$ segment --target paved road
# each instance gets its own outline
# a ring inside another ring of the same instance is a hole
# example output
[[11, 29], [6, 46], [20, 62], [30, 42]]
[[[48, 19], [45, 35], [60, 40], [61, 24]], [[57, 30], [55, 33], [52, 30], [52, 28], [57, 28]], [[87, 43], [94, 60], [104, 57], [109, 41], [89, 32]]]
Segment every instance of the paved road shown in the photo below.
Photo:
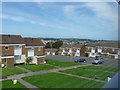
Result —
[[[47, 57], [47, 58], [55, 60], [58, 60], [69, 61], [73, 62], [75, 60], [79, 58], [80, 57], [76, 57], [66, 56], [60, 56], [58, 55], [54, 56], [50, 55], [48, 56]], [[115, 67], [118, 68], [118, 61], [120, 64], [120, 61], [119, 60], [109, 59], [110, 60], [106, 59], [105, 59], [103, 64], [100, 65]], [[91, 63], [93, 59], [94, 58], [91, 58], [85, 57], [86, 61], [85, 63], [87, 64], [91, 64]]]

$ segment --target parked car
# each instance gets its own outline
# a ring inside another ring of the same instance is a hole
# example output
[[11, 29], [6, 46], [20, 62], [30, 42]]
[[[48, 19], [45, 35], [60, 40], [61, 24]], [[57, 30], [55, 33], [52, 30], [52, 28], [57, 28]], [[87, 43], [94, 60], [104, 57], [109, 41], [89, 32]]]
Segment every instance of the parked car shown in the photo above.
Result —
[[92, 63], [93, 64], [102, 64], [104, 62], [103, 59], [97, 58], [93, 60]]
[[80, 59], [78, 59], [73, 62], [79, 63], [77, 62], [85, 62], [86, 60], [82, 58]]

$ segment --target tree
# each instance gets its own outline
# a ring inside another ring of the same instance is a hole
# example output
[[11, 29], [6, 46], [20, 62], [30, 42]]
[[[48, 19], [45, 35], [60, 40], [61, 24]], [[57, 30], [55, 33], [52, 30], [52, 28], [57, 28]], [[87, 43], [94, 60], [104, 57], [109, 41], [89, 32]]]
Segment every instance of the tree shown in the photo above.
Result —
[[60, 48], [63, 44], [63, 41], [59, 41], [61, 40], [54, 42], [56, 43], [51, 42], [47, 43], [45, 47], [46, 48], [55, 48], [59, 49], [59, 46]]
[[53, 49], [54, 48], [60, 49], [58, 48], [61, 47], [63, 45], [63, 41], [55, 41], [57, 42], [53, 43], [52, 47], [53, 45]]

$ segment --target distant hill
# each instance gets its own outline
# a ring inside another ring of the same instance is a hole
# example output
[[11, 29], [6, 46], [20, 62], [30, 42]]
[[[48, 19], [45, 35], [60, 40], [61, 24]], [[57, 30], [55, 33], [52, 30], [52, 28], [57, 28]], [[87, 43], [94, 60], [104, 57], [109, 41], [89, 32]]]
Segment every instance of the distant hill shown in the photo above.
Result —
[[73, 38], [42, 38], [40, 39], [49, 40], [65, 40], [70, 42], [74, 41], [75, 42], [80, 41], [93, 42], [110, 42], [114, 40], [97, 40], [89, 39], [85, 39]]

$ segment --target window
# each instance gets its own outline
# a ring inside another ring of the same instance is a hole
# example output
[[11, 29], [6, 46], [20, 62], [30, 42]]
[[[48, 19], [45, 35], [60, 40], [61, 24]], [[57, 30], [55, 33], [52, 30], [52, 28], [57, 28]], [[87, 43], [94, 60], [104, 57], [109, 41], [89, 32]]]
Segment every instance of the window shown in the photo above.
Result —
[[38, 51], [42, 50], [41, 49], [41, 47], [38, 47]]
[[104, 50], [107, 50], [107, 48], [104, 48]]
[[116, 49], [112, 49], [113, 53], [115, 50]]
[[95, 48], [91, 48], [94, 50], [95, 50]]
[[28, 48], [28, 50], [35, 50], [33, 49], [35, 48], [32, 47]]
[[5, 46], [5, 50], [8, 50], [10, 48], [7, 46]]
[[15, 55], [14, 58], [16, 60], [20, 60], [21, 59], [21, 55]]
[[94, 55], [94, 53], [91, 54]]

